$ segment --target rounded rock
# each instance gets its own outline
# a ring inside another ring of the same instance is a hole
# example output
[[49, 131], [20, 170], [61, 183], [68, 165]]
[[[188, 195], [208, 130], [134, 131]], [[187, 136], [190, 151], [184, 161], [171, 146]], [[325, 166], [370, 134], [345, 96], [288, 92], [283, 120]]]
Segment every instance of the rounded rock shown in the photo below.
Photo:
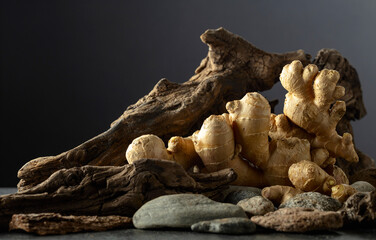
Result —
[[351, 184], [351, 188], [352, 187], [359, 192], [371, 192], [375, 190], [375, 187], [371, 184], [365, 181], [358, 181]]
[[225, 218], [223, 219], [217, 219], [210, 221], [204, 221], [196, 223], [191, 226], [191, 230], [197, 232], [209, 232], [213, 233], [232, 234], [247, 234], [255, 232], [256, 228], [256, 226], [251, 220], [244, 218]]
[[273, 203], [269, 200], [261, 196], [256, 196], [249, 199], [244, 199], [238, 202], [237, 205], [239, 206], [250, 216], [264, 215], [267, 213], [274, 211], [274, 207]]
[[132, 219], [134, 226], [141, 229], [156, 228], [163, 228], [167, 227], [176, 228], [190, 228], [192, 224], [202, 221], [213, 220], [213, 219], [237, 217], [243, 218], [247, 218], [246, 213], [238, 206], [230, 204], [216, 202], [202, 195], [196, 194], [175, 194], [171, 195], [165, 195], [152, 200], [144, 204], [134, 215]]
[[324, 211], [337, 211], [342, 205], [339, 201], [335, 199], [317, 192], [305, 192], [307, 193], [302, 193], [295, 196], [291, 198], [286, 202], [285, 203], [280, 205], [280, 208], [298, 208], [296, 207], [305, 208], [316, 209]]

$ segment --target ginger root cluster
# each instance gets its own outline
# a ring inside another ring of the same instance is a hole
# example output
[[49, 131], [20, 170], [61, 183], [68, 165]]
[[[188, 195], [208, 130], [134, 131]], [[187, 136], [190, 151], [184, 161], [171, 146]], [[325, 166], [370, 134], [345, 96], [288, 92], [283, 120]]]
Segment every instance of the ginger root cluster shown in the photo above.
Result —
[[354, 147], [351, 134], [347, 133], [340, 137], [336, 131], [336, 127], [340, 119], [344, 116], [346, 109], [345, 102], [337, 100], [345, 94], [345, 88], [336, 85], [340, 77], [338, 71], [325, 69], [319, 72], [317, 66], [311, 64], [303, 68], [301, 61], [295, 61], [285, 66], [280, 75], [281, 84], [288, 92], [285, 99], [283, 114], [276, 115], [271, 113], [271, 108], [268, 101], [260, 94], [255, 92], [247, 93], [242, 99], [228, 102], [226, 108], [228, 112], [221, 115], [212, 115], [205, 120], [200, 130], [196, 131], [193, 135], [185, 138], [179, 136], [173, 137], [169, 140], [167, 149], [162, 139], [154, 135], [144, 135], [137, 138], [130, 144], [126, 152], [126, 157], [129, 163], [145, 158], [154, 158], [175, 161], [187, 169], [193, 168], [200, 171], [213, 172], [226, 168], [233, 168], [238, 177], [233, 184], [246, 186], [263, 187], [262, 195], [278, 204], [301, 192], [314, 191], [323, 193], [344, 201], [353, 190], [348, 187], [349, 182], [343, 171], [334, 164], [338, 156], [350, 162], [358, 162], [358, 157]]

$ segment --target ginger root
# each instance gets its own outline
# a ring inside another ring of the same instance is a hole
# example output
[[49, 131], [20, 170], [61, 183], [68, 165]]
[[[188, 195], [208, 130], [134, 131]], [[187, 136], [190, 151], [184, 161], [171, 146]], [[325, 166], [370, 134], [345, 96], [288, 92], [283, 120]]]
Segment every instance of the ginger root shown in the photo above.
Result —
[[237, 185], [256, 186], [264, 186], [263, 174], [259, 171], [251, 166], [250, 166], [248, 162], [239, 156], [241, 149], [240, 145], [235, 146], [234, 135], [227, 114], [222, 115], [212, 115], [205, 120], [200, 130], [195, 132], [192, 137], [195, 149], [202, 161], [206, 169], [210, 172], [214, 172], [226, 168], [231, 168], [236, 172], [238, 177], [233, 184]]
[[192, 167], [199, 162], [199, 155], [195, 152], [192, 140], [190, 137], [185, 138], [181, 137], [172, 137], [169, 141], [167, 150], [162, 139], [155, 135], [151, 134], [146, 134], [148, 135], [143, 135], [133, 140], [129, 146], [126, 152], [126, 157], [127, 161], [131, 164], [135, 161], [147, 158], [151, 158], [168, 160], [176, 162], [183, 166], [186, 170]]
[[155, 135], [151, 134], [146, 134], [148, 135], [143, 135], [133, 140], [131, 144], [128, 147], [126, 153], [126, 158], [129, 164], [131, 164], [135, 161], [147, 158], [151, 158], [167, 160], [172, 160], [172, 156], [166, 151], [165, 145], [162, 139]]
[[185, 137], [185, 138], [178, 136], [174, 136], [169, 140], [167, 150], [173, 157], [174, 161], [175, 161], [181, 165], [182, 165], [184, 169], [189, 169], [194, 166], [200, 164], [200, 159], [199, 155], [195, 151], [193, 142], [191, 137]]
[[303, 159], [310, 160], [310, 145], [307, 139], [301, 139], [294, 137], [284, 139], [274, 140], [270, 141], [270, 157], [268, 160], [267, 165], [263, 168], [264, 178], [267, 186], [276, 185], [291, 185], [291, 181], [289, 180], [288, 173], [289, 169], [292, 164], [297, 163]]
[[[303, 69], [302, 63], [296, 60], [284, 67], [280, 75], [281, 84], [288, 92], [286, 95], [283, 113], [295, 124], [304, 129], [309, 133], [314, 134], [315, 138], [312, 143], [312, 147], [317, 148], [326, 148], [332, 155], [344, 158], [350, 162], [358, 162], [358, 157], [353, 144], [351, 134], [345, 133], [342, 138], [336, 131], [336, 125], [346, 112], [346, 104], [342, 101], [336, 101], [344, 95], [345, 89], [341, 86], [336, 85], [340, 77], [338, 71], [325, 69], [319, 72], [316, 65], [310, 64]], [[334, 101], [335, 103], [331, 106]]]
[[284, 203], [290, 199], [291, 198], [298, 194], [303, 193], [303, 191], [299, 189], [290, 186], [276, 185], [272, 185], [274, 186], [266, 187], [264, 188], [261, 193], [263, 197], [272, 201], [275, 206], [279, 206], [280, 204]]
[[336, 180], [322, 169], [315, 163], [307, 160], [304, 160], [291, 165], [288, 171], [288, 176], [293, 185], [297, 188], [306, 192], [311, 191], [319, 192], [325, 194], [330, 195], [332, 186], [336, 185]]
[[269, 158], [269, 143], [268, 136], [270, 121], [271, 108], [268, 101], [261, 94], [254, 92], [248, 93], [240, 100], [235, 100], [227, 103], [226, 108], [229, 113], [229, 118], [235, 135], [236, 143], [241, 145], [243, 149], [241, 155], [257, 166], [262, 168], [266, 165]]
[[347, 184], [339, 184], [334, 186], [333, 185], [332, 190], [331, 197], [335, 199], [336, 199], [342, 203], [346, 201], [349, 197], [357, 192], [357, 190], [351, 186]]
[[235, 149], [235, 144], [234, 139], [233, 132], [228, 122], [228, 119], [226, 115], [212, 115], [204, 121], [202, 126], [200, 130], [195, 132], [192, 136], [193, 141], [195, 150], [200, 157], [204, 165], [209, 172], [217, 171], [225, 168], [228, 166], [228, 162], [234, 157]]

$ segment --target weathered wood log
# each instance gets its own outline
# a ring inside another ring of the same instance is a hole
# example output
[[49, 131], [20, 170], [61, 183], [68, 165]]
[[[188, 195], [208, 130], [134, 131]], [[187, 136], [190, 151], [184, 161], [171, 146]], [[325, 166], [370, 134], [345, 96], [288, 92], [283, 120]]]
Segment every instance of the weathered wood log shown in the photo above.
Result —
[[342, 208], [338, 212], [342, 215], [344, 220], [347, 224], [357, 222], [357, 223], [373, 221], [373, 223], [376, 219], [376, 190], [371, 192], [359, 192], [354, 194], [347, 199], [344, 203]]
[[160, 80], [149, 94], [140, 99], [136, 104], [129, 106], [119, 119], [114, 122], [109, 130], [73, 149], [56, 156], [43, 157], [30, 161], [19, 170], [18, 176], [21, 180], [18, 186], [20, 190], [25, 190], [47, 179], [51, 174], [60, 169], [86, 165], [122, 165], [126, 163], [125, 154], [127, 147], [135, 137], [145, 134], [155, 134], [167, 141], [173, 135], [183, 136], [190, 135], [201, 126], [203, 120], [211, 114], [220, 114], [225, 112], [225, 105], [229, 100], [239, 99], [249, 91], [261, 91], [269, 89], [278, 81], [280, 71], [284, 65], [296, 59], [301, 60], [304, 64], [308, 63], [310, 56], [305, 54], [302, 50], [283, 54], [275, 54], [262, 51], [238, 36], [222, 28], [215, 30], [208, 30], [201, 37], [202, 41], [209, 46], [209, 52], [207, 57], [203, 59], [194, 76], [188, 81], [182, 84], [174, 83], [164, 79]]
[[[211, 114], [222, 114], [225, 110], [225, 105], [228, 101], [241, 98], [246, 92], [268, 90], [278, 80], [280, 71], [284, 65], [296, 59], [301, 60], [304, 65], [308, 64], [310, 57], [301, 50], [283, 54], [276, 54], [268, 53], [258, 49], [240, 37], [229, 32], [222, 28], [215, 30], [208, 30], [201, 37], [202, 41], [209, 46], [209, 52], [207, 57], [203, 59], [194, 76], [188, 81], [182, 84], [173, 83], [165, 79], [160, 80], [149, 94], [127, 109], [120, 118], [113, 122], [109, 130], [73, 149], [56, 156], [43, 157], [32, 160], [23, 166], [18, 173], [20, 180], [18, 187], [20, 191], [28, 189], [45, 180], [53, 173], [60, 169], [86, 165], [122, 165], [126, 163], [124, 155], [127, 147], [133, 139], [143, 134], [154, 134], [166, 141], [173, 135], [186, 136], [192, 134], [195, 130], [199, 129], [204, 119]], [[337, 129], [341, 135], [344, 131], [352, 133], [350, 121], [362, 118], [366, 113], [363, 102], [359, 79], [355, 69], [337, 51], [330, 49], [322, 49], [317, 55], [313, 63], [317, 64], [320, 69], [327, 68], [334, 69], [340, 72], [341, 76], [339, 84], [346, 88], [346, 94], [343, 98], [347, 106], [347, 112]], [[359, 170], [374, 166], [374, 160], [361, 153], [360, 164], [350, 164], [342, 160], [338, 160], [338, 165], [350, 176]]]
[[9, 230], [23, 230], [30, 233], [34, 233], [40, 235], [62, 234], [91, 231], [104, 231], [119, 228], [125, 229], [133, 226], [131, 218], [120, 216], [76, 216], [72, 215], [66, 216], [56, 213], [41, 213], [37, 214], [16, 214], [12, 216], [12, 219], [9, 225]]
[[351, 184], [357, 181], [365, 181], [371, 184], [375, 187], [376, 187], [376, 168], [368, 168], [357, 172], [349, 178]]
[[145, 202], [163, 195], [181, 193], [199, 193], [216, 200], [223, 200], [222, 192], [228, 184], [236, 179], [236, 173], [231, 169], [225, 169], [221, 171], [208, 174], [189, 174], [177, 163], [165, 160], [144, 159], [124, 166], [85, 166], [59, 170], [53, 174], [46, 180], [33, 188], [17, 193], [0, 196], [0, 218], [20, 213], [42, 213], [51, 212], [76, 215], [118, 215], [131, 217]]

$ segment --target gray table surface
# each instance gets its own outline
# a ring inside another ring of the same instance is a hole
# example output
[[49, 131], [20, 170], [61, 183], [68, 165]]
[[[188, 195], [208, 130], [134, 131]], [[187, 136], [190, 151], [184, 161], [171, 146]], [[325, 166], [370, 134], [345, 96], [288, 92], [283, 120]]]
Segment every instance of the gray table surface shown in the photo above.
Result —
[[[329, 231], [305, 234], [289, 233], [280, 233], [271, 231], [247, 235], [236, 236], [232, 235], [227, 235], [203, 233], [196, 233], [188, 231], [166, 230], [142, 230], [134, 229], [116, 230], [100, 232], [77, 233], [73, 234], [49, 236], [37, 236], [32, 234], [16, 232], [10, 232], [0, 233], [0, 239], [33, 239], [37, 238], [48, 239], [65, 239], [69, 240], [78, 239], [99, 239], [104, 240], [111, 239], [111, 240], [124, 239], [150, 240], [157, 239], [170, 240], [181, 239], [188, 240], [193, 239], [218, 240], [233, 239], [237, 240], [248, 239], [257, 240], [278, 239], [288, 240], [301, 239], [311, 240], [328, 239], [341, 239], [345, 240], [360, 239], [376, 239], [376, 225], [373, 227], [361, 227], [349, 229], [342, 229], [339, 231]], [[16, 192], [16, 188], [0, 188], [0, 195], [12, 193]]]

